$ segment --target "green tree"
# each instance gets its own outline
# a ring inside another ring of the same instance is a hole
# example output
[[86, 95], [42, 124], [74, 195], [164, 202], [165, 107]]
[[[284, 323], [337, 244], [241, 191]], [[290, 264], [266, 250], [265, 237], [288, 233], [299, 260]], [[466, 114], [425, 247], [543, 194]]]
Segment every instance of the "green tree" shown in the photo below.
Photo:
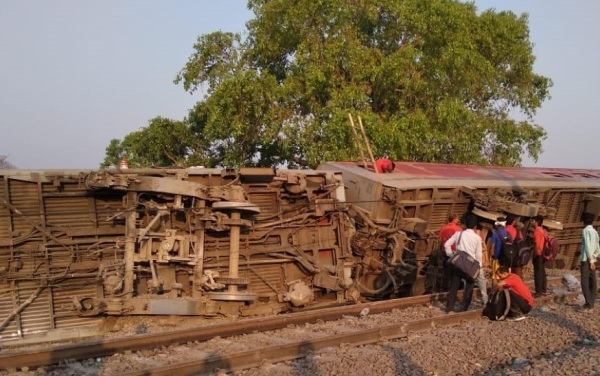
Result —
[[165, 118], [157, 117], [150, 120], [148, 126], [140, 130], [129, 133], [123, 140], [112, 139], [106, 149], [106, 156], [100, 167], [118, 166], [119, 162], [123, 156], [127, 155], [130, 167], [159, 166], [175, 165], [180, 166], [190, 165], [201, 163], [198, 150], [199, 143], [196, 136], [192, 131], [188, 124], [180, 121], [175, 121]]
[[[537, 160], [546, 131], [533, 122], [533, 116], [549, 95], [550, 79], [533, 72], [534, 58], [526, 14], [518, 16], [511, 12], [490, 10], [478, 12], [474, 4], [448, 0], [250, 0], [248, 6], [256, 16], [247, 23], [247, 36], [219, 31], [200, 36], [188, 61], [174, 81], [191, 93], [201, 88], [204, 97], [191, 111], [185, 122], [198, 141], [196, 150], [185, 146], [179, 160], [199, 159], [208, 165], [268, 165], [286, 162], [289, 166], [313, 167], [326, 160], [356, 159], [358, 154], [347, 119], [348, 112], [361, 115], [375, 153], [402, 160], [518, 165], [525, 154]], [[162, 161], [148, 158], [138, 161], [157, 164]]]

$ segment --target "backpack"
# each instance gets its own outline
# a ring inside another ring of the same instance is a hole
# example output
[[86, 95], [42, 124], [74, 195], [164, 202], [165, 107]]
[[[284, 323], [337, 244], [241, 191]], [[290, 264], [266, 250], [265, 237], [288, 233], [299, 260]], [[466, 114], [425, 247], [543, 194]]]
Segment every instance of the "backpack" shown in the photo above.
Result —
[[502, 246], [501, 245], [500, 256], [503, 265], [512, 265], [513, 261], [517, 256], [517, 251], [515, 245], [511, 236], [510, 236], [505, 228], [503, 228], [498, 230], [494, 230], [495, 235], [500, 238]]
[[508, 314], [510, 309], [511, 303], [510, 293], [508, 289], [496, 289], [491, 295], [488, 302], [483, 310], [483, 315], [491, 320], [496, 321], [504, 320]]
[[559, 245], [558, 241], [555, 237], [551, 237], [545, 230], [544, 232], [544, 246], [542, 251], [542, 255], [545, 261], [553, 261], [556, 257], [558, 253], [559, 249]]
[[533, 255], [533, 247], [531, 242], [525, 240], [521, 240], [515, 243], [515, 247], [517, 250], [517, 254], [516, 258], [511, 265], [513, 267], [523, 267], [529, 263]]

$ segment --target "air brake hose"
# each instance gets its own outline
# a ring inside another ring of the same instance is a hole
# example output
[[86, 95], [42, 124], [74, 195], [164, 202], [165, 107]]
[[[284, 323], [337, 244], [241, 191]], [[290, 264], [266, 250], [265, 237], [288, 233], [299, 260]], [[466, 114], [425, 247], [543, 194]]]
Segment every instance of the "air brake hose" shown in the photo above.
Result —
[[386, 268], [386, 273], [384, 274], [386, 277], [386, 281], [382, 287], [374, 290], [367, 287], [366, 287], [359, 282], [358, 279], [355, 279], [355, 283], [359, 290], [361, 294], [364, 294], [370, 296], [375, 296], [380, 295], [385, 292], [393, 282], [392, 279], [391, 275], [387, 269]]

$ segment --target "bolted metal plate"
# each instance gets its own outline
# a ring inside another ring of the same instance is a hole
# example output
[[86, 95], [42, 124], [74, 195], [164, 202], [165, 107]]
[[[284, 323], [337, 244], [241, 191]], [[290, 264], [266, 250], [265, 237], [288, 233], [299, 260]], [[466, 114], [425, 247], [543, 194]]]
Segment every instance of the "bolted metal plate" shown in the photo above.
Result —
[[148, 299], [147, 304], [147, 314], [158, 315], [198, 315], [202, 313], [202, 304], [200, 301], [191, 299], [171, 298], [161, 298], [159, 299]]

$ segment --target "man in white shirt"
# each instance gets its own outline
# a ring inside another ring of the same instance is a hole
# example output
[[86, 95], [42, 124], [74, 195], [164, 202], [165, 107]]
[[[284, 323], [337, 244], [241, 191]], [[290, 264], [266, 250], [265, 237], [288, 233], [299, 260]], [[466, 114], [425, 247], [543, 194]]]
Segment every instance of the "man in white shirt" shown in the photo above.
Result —
[[[473, 215], [468, 215], [465, 222], [467, 230], [455, 233], [444, 245], [445, 252], [447, 256], [451, 256], [453, 252], [453, 244], [458, 252], [464, 252], [468, 254], [482, 265], [482, 244], [480, 236], [475, 231], [477, 224], [477, 218]], [[450, 287], [447, 297], [447, 306], [446, 311], [450, 312], [454, 311], [454, 307], [458, 290], [461, 284], [461, 280], [465, 280], [465, 287], [462, 308], [465, 312], [469, 307], [471, 303], [474, 284], [474, 280], [457, 268], [451, 267]]]
[[582, 292], [586, 302], [583, 307], [587, 309], [593, 309], [596, 298], [597, 290], [596, 264], [600, 254], [599, 237], [598, 232], [594, 229], [593, 225], [595, 217], [591, 214], [585, 213], [583, 217], [583, 221], [585, 226], [582, 232], [582, 239], [580, 253], [580, 259], [581, 265], [580, 269], [581, 273], [581, 282]]

